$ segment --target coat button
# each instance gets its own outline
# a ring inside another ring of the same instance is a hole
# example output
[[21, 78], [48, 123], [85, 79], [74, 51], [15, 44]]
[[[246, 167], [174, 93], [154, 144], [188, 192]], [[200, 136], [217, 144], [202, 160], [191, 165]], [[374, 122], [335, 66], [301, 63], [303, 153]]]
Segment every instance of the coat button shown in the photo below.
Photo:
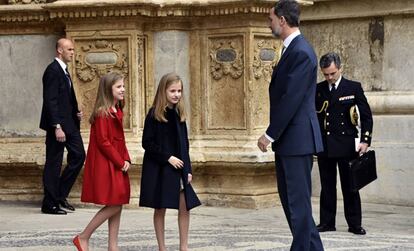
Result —
[[329, 113], [326, 113], [326, 116], [329, 116]]
[[343, 113], [341, 113], [341, 116], [343, 116]]
[[329, 125], [329, 122], [325, 123], [328, 125]]
[[344, 125], [344, 122], [342, 122], [341, 125]]
[[328, 130], [327, 135], [330, 135], [330, 132]]
[[342, 135], [346, 134], [344, 133], [346, 132], [342, 132]]

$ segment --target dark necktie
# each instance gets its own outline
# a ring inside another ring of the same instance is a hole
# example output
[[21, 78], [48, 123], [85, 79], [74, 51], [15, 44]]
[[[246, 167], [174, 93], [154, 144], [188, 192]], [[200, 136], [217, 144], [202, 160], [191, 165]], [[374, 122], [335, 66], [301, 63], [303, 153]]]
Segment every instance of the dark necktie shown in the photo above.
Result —
[[67, 69], [67, 66], [65, 69], [65, 74], [68, 80], [69, 86], [71, 89], [72, 83], [71, 78], [69, 73]]
[[283, 45], [281, 52], [281, 56], [279, 57], [282, 57], [286, 49], [285, 45], [284, 47]]
[[335, 83], [334, 83], [332, 84], [331, 85], [330, 96], [332, 97], [336, 92], [336, 90]]

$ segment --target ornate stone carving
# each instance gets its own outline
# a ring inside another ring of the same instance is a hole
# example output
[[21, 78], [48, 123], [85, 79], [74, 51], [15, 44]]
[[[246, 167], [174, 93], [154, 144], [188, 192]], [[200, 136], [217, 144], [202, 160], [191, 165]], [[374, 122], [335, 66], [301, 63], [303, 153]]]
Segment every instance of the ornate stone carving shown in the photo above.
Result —
[[242, 49], [240, 44], [237, 46], [235, 42], [231, 40], [225, 39], [217, 39], [210, 44], [210, 72], [212, 76], [215, 80], [219, 80], [225, 75], [230, 75], [233, 79], [237, 79], [241, 77], [243, 73], [244, 65]]
[[210, 59], [205, 70], [207, 74], [206, 88], [207, 112], [205, 115], [207, 120], [206, 129], [211, 131], [220, 130], [246, 130], [246, 112], [245, 87], [246, 85], [244, 76], [245, 66], [244, 58], [245, 38], [244, 34], [235, 34], [233, 35], [224, 35], [218, 36], [216, 35], [208, 37], [208, 46], [202, 49], [209, 55]]
[[108, 40], [99, 40], [91, 44], [81, 46], [81, 53], [76, 55], [75, 65], [77, 77], [84, 82], [88, 82], [100, 77], [110, 71], [116, 71], [120, 72], [126, 76], [128, 72], [128, 66], [127, 57], [125, 53], [121, 51], [121, 46], [115, 43]]
[[47, 0], [9, 0], [8, 3], [13, 5], [14, 4], [35, 4], [46, 3], [49, 1]]
[[[97, 89], [100, 77], [111, 71], [120, 73], [125, 76], [124, 80], [126, 88], [130, 90], [128, 78], [128, 40], [124, 39], [112, 39], [92, 40], [94, 39], [83, 40], [75, 38], [75, 50], [77, 53], [75, 57], [75, 62], [74, 66], [76, 79], [78, 80], [79, 100], [78, 100], [81, 104], [81, 108], [84, 112], [85, 116], [88, 117], [91, 113], [96, 96]], [[124, 116], [125, 128], [129, 128], [128, 121], [128, 112], [125, 112]], [[126, 103], [125, 111], [128, 111], [129, 104]], [[82, 128], [88, 128], [88, 124], [83, 124]]]
[[273, 69], [273, 68], [279, 59], [279, 55], [276, 53], [278, 48], [277, 43], [274, 39], [270, 38], [263, 38], [255, 41], [257, 42], [254, 44], [253, 69], [253, 74], [255, 79], [259, 79], [263, 77], [265, 81], [270, 81]]

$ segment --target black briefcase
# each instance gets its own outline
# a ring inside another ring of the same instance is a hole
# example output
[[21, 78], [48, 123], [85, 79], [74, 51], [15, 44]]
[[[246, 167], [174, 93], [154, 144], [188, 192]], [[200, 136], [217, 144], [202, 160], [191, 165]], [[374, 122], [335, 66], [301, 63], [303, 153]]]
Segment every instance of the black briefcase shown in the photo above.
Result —
[[376, 166], [375, 151], [371, 150], [354, 160], [350, 161], [351, 177], [351, 191], [356, 192], [373, 181], [377, 178]]

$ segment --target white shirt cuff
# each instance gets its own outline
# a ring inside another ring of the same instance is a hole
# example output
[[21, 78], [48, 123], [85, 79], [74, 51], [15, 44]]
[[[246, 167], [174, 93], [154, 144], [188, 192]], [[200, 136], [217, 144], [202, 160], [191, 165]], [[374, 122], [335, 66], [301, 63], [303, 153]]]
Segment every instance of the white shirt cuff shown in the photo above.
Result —
[[272, 144], [275, 140], [269, 136], [265, 133], [266, 134], [264, 134], [267, 139], [268, 139]]

